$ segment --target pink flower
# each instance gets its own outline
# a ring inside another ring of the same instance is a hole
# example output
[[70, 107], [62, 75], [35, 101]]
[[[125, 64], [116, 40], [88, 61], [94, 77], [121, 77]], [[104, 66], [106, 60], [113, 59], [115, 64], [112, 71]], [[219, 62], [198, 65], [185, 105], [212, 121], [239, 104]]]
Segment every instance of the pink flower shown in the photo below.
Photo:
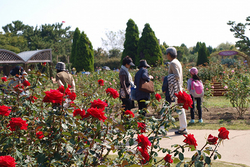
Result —
[[214, 86], [211, 86], [212, 89], [214, 89]]
[[206, 90], [209, 90], [207, 87]]
[[113, 83], [109, 82], [110, 85], [113, 85], [111, 84]]
[[228, 89], [228, 86], [224, 86], [224, 89]]
[[225, 71], [222, 72], [225, 73]]
[[231, 72], [234, 73], [236, 71], [232, 70]]

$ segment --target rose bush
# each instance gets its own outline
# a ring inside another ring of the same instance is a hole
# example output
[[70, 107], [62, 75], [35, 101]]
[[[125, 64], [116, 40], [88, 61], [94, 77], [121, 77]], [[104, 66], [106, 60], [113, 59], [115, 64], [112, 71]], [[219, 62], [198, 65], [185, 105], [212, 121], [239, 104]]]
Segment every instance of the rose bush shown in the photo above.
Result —
[[[0, 116], [0, 142], [1, 156], [10, 156], [14, 158], [14, 163], [18, 166], [27, 166], [31, 164], [34, 166], [69, 166], [74, 165], [79, 166], [118, 166], [122, 164], [127, 165], [141, 166], [142, 164], [155, 166], [159, 164], [156, 159], [158, 152], [168, 153], [162, 160], [163, 164], [168, 165], [171, 163], [188, 165], [192, 163], [196, 164], [203, 163], [211, 164], [211, 157], [207, 154], [211, 152], [216, 157], [220, 158], [220, 154], [209, 147], [205, 147], [200, 150], [195, 149], [194, 135], [188, 134], [183, 145], [175, 145], [172, 151], [168, 148], [162, 148], [159, 143], [163, 136], [165, 136], [170, 126], [175, 124], [175, 120], [171, 115], [181, 107], [176, 105], [170, 106], [164, 103], [162, 99], [151, 98], [147, 103], [162, 117], [159, 118], [142, 116], [139, 110], [127, 112], [127, 119], [121, 119], [121, 115], [126, 111], [122, 110], [118, 92], [116, 91], [120, 88], [118, 73], [114, 72], [103, 72], [86, 75], [74, 76], [76, 83], [76, 90], [74, 98], [70, 98], [71, 93], [67, 87], [58, 89], [56, 85], [52, 85], [45, 76], [38, 71], [31, 71], [28, 76], [30, 95], [24, 96], [14, 89], [10, 89], [11, 94], [5, 94], [1, 93], [0, 106], [6, 106], [11, 107], [11, 112], [6, 116]], [[222, 127], [217, 144], [208, 138], [207, 144], [213, 143], [215, 147], [223, 140], [228, 137], [227, 132]], [[184, 161], [184, 148], [190, 148], [196, 152], [190, 161]], [[181, 101], [186, 107], [190, 106], [190, 102], [188, 98], [182, 98]], [[155, 80], [156, 84], [156, 92], [160, 92], [160, 81]], [[116, 153], [117, 155], [112, 161], [109, 156], [110, 153]], [[101, 79], [103, 80], [103, 85], [99, 84]], [[26, 90], [26, 88], [18, 87], [21, 89]]]

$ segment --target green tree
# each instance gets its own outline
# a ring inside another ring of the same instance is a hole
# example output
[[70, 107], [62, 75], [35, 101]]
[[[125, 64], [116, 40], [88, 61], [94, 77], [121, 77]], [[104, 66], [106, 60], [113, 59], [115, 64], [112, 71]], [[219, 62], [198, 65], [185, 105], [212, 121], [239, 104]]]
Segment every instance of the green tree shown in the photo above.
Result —
[[[229, 21], [227, 24], [231, 26], [230, 31], [233, 32], [234, 32], [234, 37], [239, 39], [241, 40], [237, 41], [235, 47], [239, 47], [239, 50], [250, 56], [250, 40], [249, 39], [246, 35], [246, 29], [250, 30], [248, 29], [250, 28], [246, 28], [250, 25], [250, 17], [249, 15], [246, 19], [246, 23], [235, 23], [235, 21]], [[250, 61], [250, 57], [249, 56], [249, 58]]]
[[75, 62], [76, 64], [75, 60], [76, 54], [76, 49], [77, 41], [79, 40], [80, 34], [81, 34], [79, 29], [77, 28], [79, 27], [77, 27], [74, 32], [73, 38], [72, 51], [71, 49], [70, 63], [72, 63], [72, 67], [75, 67]]
[[198, 53], [197, 66], [200, 65], [205, 65], [209, 63], [209, 57], [210, 55], [205, 43], [201, 43], [200, 47], [198, 51]]
[[91, 43], [87, 36], [83, 31], [80, 35], [78, 42], [77, 40], [76, 51], [76, 55], [75, 59], [78, 61], [75, 61], [75, 67], [77, 71], [84, 71], [82, 70], [89, 71], [94, 71], [94, 51]]
[[131, 57], [134, 62], [137, 56], [137, 52], [139, 39], [139, 31], [137, 26], [133, 20], [131, 19], [129, 19], [127, 23], [127, 26], [125, 36], [124, 49], [122, 53], [121, 61], [121, 65], [122, 63], [123, 58], [127, 56], [127, 55]]
[[159, 43], [155, 35], [154, 31], [153, 31], [148, 23], [146, 23], [143, 30], [141, 38], [139, 40], [138, 46], [138, 50], [137, 52], [139, 56], [138, 57], [137, 56], [135, 61], [136, 65], [140, 65], [139, 64], [140, 59], [146, 59], [149, 65], [157, 66], [158, 64], [162, 64], [163, 62], [162, 53], [160, 48]]

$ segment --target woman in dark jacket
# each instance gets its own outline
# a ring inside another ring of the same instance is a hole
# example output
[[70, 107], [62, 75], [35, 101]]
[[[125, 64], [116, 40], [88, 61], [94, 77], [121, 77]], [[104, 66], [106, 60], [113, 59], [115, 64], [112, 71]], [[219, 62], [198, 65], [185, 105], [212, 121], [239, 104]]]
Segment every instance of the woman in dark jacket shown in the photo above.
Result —
[[121, 66], [119, 74], [120, 84], [121, 85], [120, 92], [120, 98], [122, 101], [123, 108], [126, 112], [126, 110], [131, 110], [132, 106], [132, 101], [130, 97], [131, 87], [134, 87], [134, 83], [130, 74], [128, 70], [130, 67], [131, 66], [135, 66], [132, 61], [132, 59], [128, 56], [126, 56], [123, 60], [122, 66]]
[[[138, 103], [139, 110], [141, 110], [145, 108], [147, 108], [147, 104], [144, 102], [150, 99], [150, 93], [144, 92], [139, 90], [140, 80], [142, 79], [146, 81], [151, 81], [149, 80], [154, 78], [153, 77], [148, 75], [148, 70], [146, 69], [151, 67], [147, 64], [146, 60], [140, 60], [140, 62], [139, 67], [138, 65], [139, 71], [136, 73], [135, 78], [135, 85], [137, 86], [136, 91], [136, 99]], [[144, 112], [141, 114], [145, 116], [146, 112]]]

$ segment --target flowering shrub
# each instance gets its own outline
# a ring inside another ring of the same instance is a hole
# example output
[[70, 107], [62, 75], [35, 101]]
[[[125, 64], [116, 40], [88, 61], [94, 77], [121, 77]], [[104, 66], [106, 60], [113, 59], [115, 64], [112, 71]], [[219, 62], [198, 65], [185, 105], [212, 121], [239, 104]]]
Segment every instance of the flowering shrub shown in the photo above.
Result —
[[[77, 166], [118, 166], [122, 164], [127, 165], [142, 166], [142, 164], [155, 166], [162, 162], [168, 167], [171, 163], [188, 165], [194, 163], [195, 165], [203, 163], [210, 165], [212, 156], [220, 158], [220, 154], [210, 147], [205, 147], [200, 150], [196, 149], [196, 141], [193, 134], [189, 134], [184, 137], [184, 145], [175, 145], [172, 151], [159, 145], [160, 140], [165, 136], [170, 125], [175, 123], [175, 119], [171, 115], [180, 107], [176, 105], [171, 106], [161, 103], [161, 99], [158, 94], [148, 102], [161, 116], [159, 119], [153, 117], [146, 117], [140, 114], [138, 110], [133, 111], [127, 110], [128, 111], [121, 110], [121, 105], [118, 96], [119, 82], [117, 73], [93, 74], [75, 77], [76, 83], [76, 90], [75, 94], [66, 87], [62, 87], [58, 88], [48, 83], [48, 78], [38, 72], [31, 72], [28, 79], [30, 83], [29, 89], [30, 95], [20, 95], [19, 88], [26, 92], [26, 88], [22, 85], [18, 85], [18, 89], [11, 89], [10, 94], [5, 94], [1, 93], [0, 106], [0, 148], [1, 152], [0, 161], [0, 166], [4, 164], [9, 164], [13, 166], [51, 166], [51, 167], [76, 165]], [[220, 142], [228, 137], [228, 131], [221, 127], [217, 142], [215, 137], [209, 136], [206, 144], [217, 146]], [[183, 107], [190, 107], [192, 103], [184, 91], [176, 95], [179, 97], [179, 101]], [[195, 151], [193, 158], [189, 161], [184, 161], [184, 148], [191, 148], [190, 150]], [[160, 151], [167, 154], [159, 163], [156, 159]], [[112, 152], [116, 153], [117, 157], [111, 160], [108, 155]], [[125, 114], [126, 119], [121, 119], [122, 114]], [[156, 91], [161, 89], [156, 85]], [[103, 85], [99, 83], [102, 78]], [[212, 152], [211, 156], [207, 156]]]

